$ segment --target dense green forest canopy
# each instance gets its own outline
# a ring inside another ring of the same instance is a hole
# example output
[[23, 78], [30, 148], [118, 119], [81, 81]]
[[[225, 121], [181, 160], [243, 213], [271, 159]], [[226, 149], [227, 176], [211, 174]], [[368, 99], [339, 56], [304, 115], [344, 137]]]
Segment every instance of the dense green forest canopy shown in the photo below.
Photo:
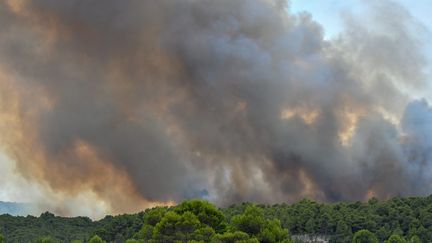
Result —
[[237, 204], [224, 208], [217, 208], [210, 203], [202, 200], [189, 200], [173, 207], [157, 207], [135, 214], [129, 214], [114, 216], [108, 216], [95, 222], [86, 217], [78, 217], [72, 218], [58, 217], [48, 212], [42, 214], [38, 217], [30, 216], [24, 217], [20, 216], [0, 215], [0, 243], [7, 242], [36, 242], [40, 243], [61, 242], [85, 243], [114, 242], [140, 243], [145, 242], [300, 242], [319, 237], [330, 242], [383, 242], [387, 243], [398, 242], [432, 242], [432, 196], [426, 197], [394, 198], [386, 201], [379, 201], [373, 198], [367, 202], [343, 202], [331, 204], [318, 203], [306, 199], [293, 204], [283, 204], [268, 205], [245, 203]]

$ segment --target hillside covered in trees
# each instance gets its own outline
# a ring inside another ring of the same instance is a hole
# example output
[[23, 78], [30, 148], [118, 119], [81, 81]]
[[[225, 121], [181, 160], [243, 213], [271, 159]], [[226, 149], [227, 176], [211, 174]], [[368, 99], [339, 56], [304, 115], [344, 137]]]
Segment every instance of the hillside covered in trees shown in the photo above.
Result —
[[258, 205], [250, 203], [242, 203], [219, 209], [210, 203], [202, 200], [190, 200], [173, 207], [156, 207], [136, 214], [113, 216], [108, 216], [95, 222], [86, 217], [79, 217], [71, 218], [59, 217], [47, 212], [37, 217], [32, 216], [22, 217], [7, 215], [0, 216], [0, 243], [19, 242], [38, 242], [42, 243], [57, 242], [89, 242], [93, 243], [102, 242], [125, 242], [129, 243], [152, 242], [297, 242], [315, 237], [320, 237], [331, 242], [432, 242], [432, 196], [427, 197], [395, 198], [387, 201], [379, 201], [373, 198], [367, 202], [343, 202], [331, 204], [324, 204], [307, 200], [303, 200], [293, 204]]

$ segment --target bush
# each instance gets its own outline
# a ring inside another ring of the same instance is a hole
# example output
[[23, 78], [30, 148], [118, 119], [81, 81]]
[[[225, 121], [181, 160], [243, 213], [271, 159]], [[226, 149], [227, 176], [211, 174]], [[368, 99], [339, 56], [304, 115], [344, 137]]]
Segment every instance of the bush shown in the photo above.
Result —
[[94, 235], [89, 241], [89, 243], [106, 243], [105, 241], [101, 239], [98, 235]]
[[351, 242], [356, 243], [378, 243], [378, 240], [376, 236], [371, 232], [367, 230], [360, 230], [354, 234], [353, 241]]

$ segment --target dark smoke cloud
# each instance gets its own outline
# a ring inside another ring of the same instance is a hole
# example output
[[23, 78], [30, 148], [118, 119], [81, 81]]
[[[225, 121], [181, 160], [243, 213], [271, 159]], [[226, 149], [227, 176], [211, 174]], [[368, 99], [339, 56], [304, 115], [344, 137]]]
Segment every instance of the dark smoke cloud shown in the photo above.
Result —
[[[110, 188], [120, 182], [109, 179], [117, 174], [125, 175], [121, 182], [140, 198], [151, 201], [179, 200], [192, 196], [203, 196], [222, 204], [245, 200], [264, 202], [290, 201], [305, 197], [326, 201], [362, 199], [372, 196], [383, 198], [398, 195], [421, 195], [431, 192], [430, 167], [432, 142], [427, 135], [432, 134], [431, 121], [432, 113], [426, 101], [411, 101], [405, 88], [422, 87], [425, 81], [423, 70], [427, 64], [421, 53], [421, 39], [416, 33], [418, 26], [406, 10], [391, 2], [372, 6], [368, 22], [346, 13], [346, 30], [334, 40], [323, 40], [323, 28], [307, 13], [291, 14], [285, 1], [259, 0], [95, 1], [10, 0], [0, 3], [0, 70], [6, 78], [1, 82], [2, 96], [17, 102], [17, 107], [2, 108], [4, 113], [13, 113], [19, 121], [20, 139], [13, 134], [3, 140], [24, 176], [47, 182], [53, 189], [73, 193], [89, 188], [114, 206], [123, 197]], [[122, 199], [127, 209], [135, 200]], [[104, 175], [105, 167], [112, 168]]]

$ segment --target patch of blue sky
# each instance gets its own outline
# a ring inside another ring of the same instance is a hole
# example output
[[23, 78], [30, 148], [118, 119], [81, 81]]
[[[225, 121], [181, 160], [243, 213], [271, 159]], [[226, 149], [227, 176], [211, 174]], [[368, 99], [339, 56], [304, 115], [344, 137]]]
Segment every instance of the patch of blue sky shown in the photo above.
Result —
[[427, 33], [419, 33], [425, 38], [424, 45], [424, 55], [430, 65], [424, 70], [429, 88], [418, 91], [412, 96], [418, 98], [424, 97], [432, 104], [432, 19], [430, 16], [432, 9], [432, 0], [345, 0], [290, 0], [290, 12], [297, 13], [305, 11], [310, 13], [313, 19], [323, 27], [324, 35], [324, 39], [332, 39], [342, 32], [344, 27], [343, 14], [348, 13], [361, 16], [367, 9], [367, 2], [380, 1], [396, 2], [402, 6], [413, 16], [416, 21], [424, 27], [423, 30]]

